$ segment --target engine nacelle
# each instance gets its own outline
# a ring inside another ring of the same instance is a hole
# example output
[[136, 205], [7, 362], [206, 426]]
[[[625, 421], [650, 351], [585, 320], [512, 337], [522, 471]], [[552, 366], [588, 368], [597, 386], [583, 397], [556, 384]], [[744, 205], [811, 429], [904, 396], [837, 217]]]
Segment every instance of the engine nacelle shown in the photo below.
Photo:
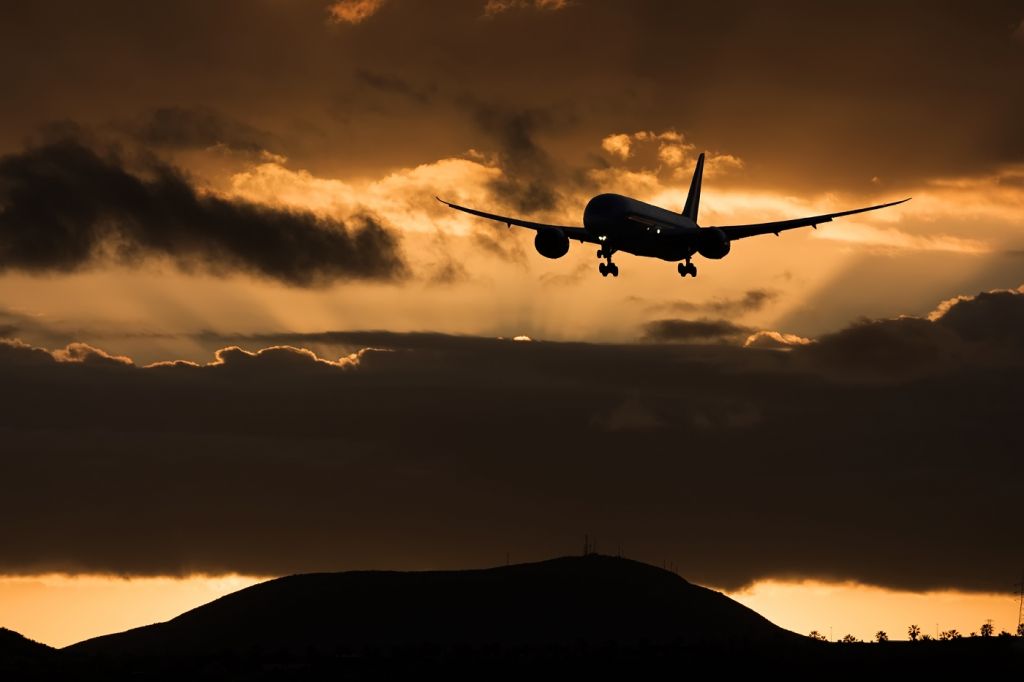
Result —
[[731, 246], [728, 236], [721, 230], [717, 228], [705, 228], [700, 231], [700, 237], [697, 246], [698, 253], [705, 258], [712, 259], [720, 259], [726, 256], [730, 252]]
[[570, 245], [568, 236], [562, 230], [555, 228], [542, 228], [537, 230], [535, 238], [535, 248], [541, 255], [551, 259], [556, 259], [562, 257], [568, 252]]

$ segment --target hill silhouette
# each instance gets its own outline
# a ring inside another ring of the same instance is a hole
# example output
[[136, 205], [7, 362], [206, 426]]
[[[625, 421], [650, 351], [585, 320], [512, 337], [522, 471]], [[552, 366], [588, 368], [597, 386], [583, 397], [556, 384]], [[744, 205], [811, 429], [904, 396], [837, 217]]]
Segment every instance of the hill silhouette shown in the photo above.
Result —
[[40, 672], [51, 670], [57, 659], [59, 652], [51, 647], [29, 639], [18, 633], [0, 626], [0, 675], [5, 676], [14, 672], [19, 672], [25, 670], [33, 670]]
[[[399, 679], [409, 677], [456, 679], [504, 679], [649, 678], [671, 671], [678, 675], [756, 673], [779, 668], [791, 678], [857, 675], [884, 670], [888, 673], [976, 673], [1019, 668], [1024, 661], [1024, 642], [1019, 638], [987, 637], [948, 642], [838, 644], [815, 641], [777, 627], [753, 611], [715, 591], [692, 584], [673, 573], [634, 560], [591, 555], [479, 570], [406, 572], [362, 571], [297, 575], [267, 581], [226, 596], [165, 622], [88, 640], [57, 651], [0, 630], [0, 677], [16, 679], [155, 680]], [[13, 652], [5, 667], [5, 651]]]
[[422, 648], [498, 647], [511, 650], [577, 646], [740, 645], [783, 644], [805, 639], [778, 627], [756, 613], [715, 591], [691, 584], [673, 573], [632, 560], [592, 555], [480, 570], [411, 572], [365, 571], [298, 575], [276, 579], [241, 590], [162, 623], [88, 640], [69, 647], [68, 651], [109, 656], [201, 656], [269, 650], [289, 654], [357, 654], [367, 651], [386, 652]]

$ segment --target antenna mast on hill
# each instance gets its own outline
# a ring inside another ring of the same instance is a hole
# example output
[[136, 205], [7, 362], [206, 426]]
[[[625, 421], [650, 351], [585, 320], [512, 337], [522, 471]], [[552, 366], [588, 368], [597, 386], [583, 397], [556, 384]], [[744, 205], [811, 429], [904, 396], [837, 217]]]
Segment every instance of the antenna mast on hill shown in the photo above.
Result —
[[596, 538], [594, 541], [590, 541], [589, 534], [585, 534], [583, 552], [583, 556], [588, 556], [596, 554]]
[[1017, 635], [1020, 636], [1024, 635], [1024, 615], [1024, 572], [1022, 572], [1022, 578], [1020, 582], [1015, 585], [1019, 590], [1020, 598], [1019, 603], [1018, 618]]

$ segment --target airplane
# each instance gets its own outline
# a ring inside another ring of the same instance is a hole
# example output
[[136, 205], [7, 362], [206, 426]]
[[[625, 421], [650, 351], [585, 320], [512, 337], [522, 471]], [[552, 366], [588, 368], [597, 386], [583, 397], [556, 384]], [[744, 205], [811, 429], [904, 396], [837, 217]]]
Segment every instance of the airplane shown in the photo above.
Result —
[[560, 258], [568, 252], [571, 240], [599, 245], [597, 257], [606, 261], [598, 265], [601, 276], [619, 276], [619, 268], [611, 259], [617, 251], [679, 263], [677, 269], [681, 277], [698, 275], [691, 258], [698, 254], [708, 259], [721, 259], [730, 253], [732, 241], [765, 234], [776, 234], [794, 228], [819, 225], [839, 217], [881, 209], [906, 202], [911, 198], [862, 208], [802, 218], [753, 224], [703, 227], [697, 223], [705, 154], [701, 153], [698, 158], [682, 213], [678, 213], [625, 196], [608, 193], [592, 197], [583, 211], [583, 227], [547, 224], [494, 214], [454, 204], [435, 196], [437, 200], [451, 208], [484, 218], [536, 231], [535, 247], [542, 256], [553, 259]]

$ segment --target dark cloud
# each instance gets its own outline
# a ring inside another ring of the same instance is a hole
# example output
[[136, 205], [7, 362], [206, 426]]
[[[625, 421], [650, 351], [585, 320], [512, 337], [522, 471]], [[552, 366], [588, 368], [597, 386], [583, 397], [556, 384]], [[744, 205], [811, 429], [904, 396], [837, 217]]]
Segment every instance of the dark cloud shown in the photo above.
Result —
[[645, 340], [657, 342], [716, 342], [741, 340], [756, 330], [752, 328], [741, 326], [727, 320], [702, 319], [696, 320], [674, 319], [665, 319], [648, 322], [644, 326], [644, 336]]
[[308, 213], [274, 208], [199, 192], [179, 170], [151, 159], [144, 162], [141, 174], [132, 173], [114, 153], [101, 154], [78, 140], [66, 137], [0, 158], [0, 268], [37, 272], [66, 272], [85, 268], [104, 258], [133, 265], [145, 257], [167, 257], [183, 270], [198, 269], [218, 274], [241, 272], [272, 278], [294, 286], [313, 286], [346, 279], [390, 280], [400, 276], [406, 271], [395, 236], [370, 216], [360, 218], [356, 227]]
[[256, 153], [273, 148], [276, 143], [272, 135], [208, 108], [162, 107], [148, 111], [125, 126], [130, 133], [144, 145], [159, 148], [204, 148], [220, 145], [236, 150]]
[[18, 368], [30, 365], [43, 364], [50, 365], [56, 362], [54, 356], [43, 349], [37, 348], [15, 339], [2, 339], [0, 343], [0, 361], [5, 369]]
[[433, 99], [437, 89], [434, 85], [420, 87], [398, 76], [391, 74], [378, 73], [368, 69], [360, 68], [355, 71], [355, 77], [356, 81], [372, 89], [385, 93], [400, 96], [419, 104], [428, 104]]
[[950, 301], [943, 306], [940, 317], [936, 320], [936, 325], [954, 332], [968, 342], [998, 345], [1011, 350], [1019, 350], [1024, 339], [1024, 298], [1020, 290], [984, 292], [970, 298]]
[[[958, 301], [939, 317], [862, 324], [789, 353], [725, 346], [528, 343], [424, 333], [346, 332], [238, 337], [259, 353], [228, 345], [206, 367], [180, 363], [139, 368], [90, 346], [76, 345], [51, 353], [14, 342], [0, 343], [4, 390], [0, 395], [0, 514], [18, 521], [0, 526], [0, 572], [53, 570], [155, 573], [234, 570], [262, 574], [337, 568], [477, 565], [509, 551], [522, 558], [562, 553], [586, 530], [644, 560], [673, 559], [691, 581], [731, 588], [765, 577], [847, 579], [900, 588], [1008, 591], [1024, 555], [1012, 538], [1017, 523], [1024, 434], [1014, 427], [1023, 408], [1021, 358], [999, 352], [1024, 340], [1021, 327], [980, 334], [996, 318], [1017, 315], [1024, 296], [1005, 291]], [[950, 333], [975, 350], [908, 373], [890, 370], [914, 355], [904, 345], [942, 346]], [[848, 375], [869, 371], [888, 380], [851, 385], [815, 368], [849, 365]], [[293, 345], [305, 342], [361, 348], [326, 360]]]
[[[480, 145], [479, 133], [445, 103], [428, 110], [393, 98], [394, 118], [375, 109], [355, 110], [342, 122], [331, 116], [332, 102], [365, 89], [367, 73], [385, 87], [411, 83], [413, 94], [434, 83], [466, 93], [500, 111], [544, 110], [570, 103], [579, 113], [578, 126], [562, 136], [548, 154], [578, 164], [609, 133], [677, 129], [697, 144], [743, 157], [745, 185], [808, 191], [878, 192], [870, 178], [881, 177], [892, 190], [934, 177], [973, 175], [1023, 158], [1024, 92], [1012, 86], [1024, 66], [1024, 53], [1013, 31], [1021, 22], [1019, 1], [1001, 0], [974, 7], [961, 3], [929, 4], [926, 22], [918, 3], [825, 4], [803, 0], [778, 8], [745, 3], [716, 4], [668, 1], [573, 3], [571, 12], [507, 12], [497, 21], [483, 19], [479, 0], [453, 0], [441, 10], [430, 3], [391, 3], [371, 20], [343, 28], [325, 25], [323, 3], [170, 3], [145, 12], [127, 0], [102, 0], [102, 11], [89, 12], [72, 0], [55, 0], [40, 7], [24, 2], [9, 10], [0, 29], [0, 77], [7, 86], [2, 139], [8, 146], [43, 120], [69, 116], [91, 121], [108, 120], [126, 112], [197, 103], [275, 131], [299, 131], [305, 138], [289, 155], [298, 168], [342, 167], [359, 175], [451, 156]], [[679, 49], [680, 27], [702, 27], [686, 33], [686, 49]], [[949, 36], [956, 34], [957, 50], [949, 50]]]
[[[573, 120], [566, 107], [525, 108], [521, 104], [507, 105], [481, 100], [465, 92], [458, 94], [450, 88], [439, 88], [433, 81], [422, 85], [399, 76], [360, 68], [355, 71], [354, 79], [359, 87], [398, 97], [417, 106], [417, 112], [426, 111], [435, 104], [452, 108], [469, 119], [470, 126], [484, 135], [483, 149], [494, 152], [494, 162], [503, 174], [490, 182], [490, 188], [499, 202], [512, 206], [515, 210], [527, 213], [552, 210], [558, 206], [561, 185], [586, 183], [586, 179], [573, 174], [581, 171], [554, 160], [537, 138], [539, 134], [564, 132], [571, 127]], [[478, 230], [476, 234], [481, 246], [504, 258], [519, 260], [522, 255], [494, 245], [489, 231]]]
[[708, 301], [697, 303], [689, 301], [676, 301], [652, 305], [650, 309], [655, 310], [688, 313], [696, 312], [719, 316], [740, 315], [761, 310], [767, 305], [778, 298], [778, 292], [771, 290], [758, 288], [746, 291], [742, 296], [735, 298], [719, 298]]
[[1020, 350], [1024, 345], [1024, 296], [1018, 291], [994, 291], [947, 302], [930, 319], [907, 316], [882, 320], [865, 320], [840, 331], [822, 336], [817, 342], [798, 348], [795, 354], [802, 360], [810, 361], [818, 368], [838, 372], [848, 377], [875, 380], [889, 380], [929, 374], [958, 367], [983, 367], [1021, 364]]
[[442, 285], [450, 285], [466, 281], [469, 276], [465, 267], [459, 262], [451, 258], [447, 258], [436, 265], [427, 277], [427, 281], [431, 284]]
[[618, 405], [604, 413], [598, 413], [591, 421], [591, 425], [611, 431], [645, 431], [658, 428], [664, 425], [655, 412], [644, 406], [637, 396], [631, 396]]
[[534, 139], [538, 130], [553, 126], [552, 114], [542, 110], [511, 110], [469, 99], [462, 104], [470, 110], [475, 123], [494, 140], [498, 150], [498, 163], [503, 172], [502, 176], [492, 181], [489, 188], [515, 209], [529, 213], [554, 209], [557, 205], [559, 196], [557, 189], [558, 177], [554, 164], [546, 152]]
[[[672, 561], [693, 581], [730, 588], [769, 576], [849, 579], [900, 588], [1007, 591], [1024, 558], [1020, 544], [1005, 541], [1016, 533], [1024, 435], [1014, 427], [1024, 406], [1021, 362], [994, 351], [1019, 343], [1024, 333], [971, 336], [1024, 297], [1010, 293], [961, 301], [954, 332], [991, 360], [957, 356], [916, 375], [891, 374], [886, 382], [850, 384], [815, 370], [803, 348], [787, 353], [723, 346], [528, 343], [424, 333], [349, 332], [265, 336], [260, 353], [227, 346], [206, 366], [174, 362], [140, 369], [88, 346], [50, 353], [15, 343], [0, 344], [0, 434], [0, 514], [10, 521], [0, 527], [0, 572], [23, 573], [57, 570], [145, 574], [234, 571], [262, 574], [363, 567], [467, 566], [488, 563], [508, 552], [523, 559], [565, 553], [585, 531], [639, 559]], [[886, 373], [893, 359], [863, 347], [892, 345], [897, 334], [921, 338], [920, 325], [944, 326], [941, 318], [864, 334], [865, 324], [820, 340], [814, 353], [829, 347], [829, 363]], [[321, 360], [308, 351], [282, 344], [302, 340], [378, 348]]]
[[818, 342], [801, 349], [801, 357], [809, 359], [818, 366], [848, 373], [851, 377], [866, 376], [872, 378], [914, 375], [931, 372], [962, 361], [962, 339], [948, 330], [925, 319], [909, 317], [889, 320], [863, 321], [841, 331], [821, 337]]
[[472, 243], [484, 251], [493, 255], [503, 260], [525, 266], [528, 257], [522, 246], [522, 242], [515, 238], [509, 238], [510, 234], [502, 234], [503, 230], [493, 223], [485, 223], [479, 221], [473, 224]]

